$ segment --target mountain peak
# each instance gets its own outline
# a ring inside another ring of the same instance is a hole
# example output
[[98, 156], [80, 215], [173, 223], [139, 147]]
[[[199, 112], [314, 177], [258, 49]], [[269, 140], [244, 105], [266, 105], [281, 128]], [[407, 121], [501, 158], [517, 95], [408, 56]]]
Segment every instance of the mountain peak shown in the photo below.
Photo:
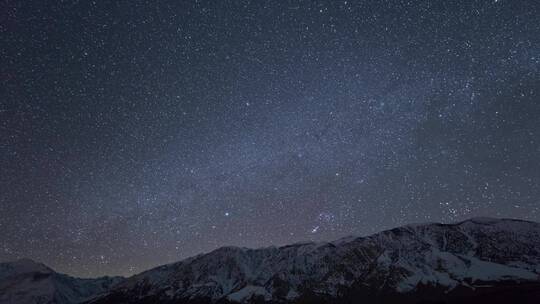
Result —
[[16, 274], [37, 272], [44, 273], [51, 273], [55, 271], [43, 264], [27, 258], [20, 259], [8, 262], [0, 263], [0, 276], [12, 275]]
[[13, 261], [0, 263], [0, 303], [34, 304], [38, 303], [72, 304], [79, 303], [106, 291], [120, 280], [120, 278], [81, 279], [58, 273], [43, 264], [27, 258], [24, 258]]

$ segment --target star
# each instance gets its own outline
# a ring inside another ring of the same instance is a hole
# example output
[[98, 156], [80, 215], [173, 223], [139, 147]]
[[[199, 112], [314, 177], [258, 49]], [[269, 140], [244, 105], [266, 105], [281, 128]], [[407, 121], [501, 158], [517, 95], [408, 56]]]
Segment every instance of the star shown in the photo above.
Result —
[[347, 235], [366, 235], [411, 222], [453, 222], [476, 216], [498, 216], [539, 221], [540, 165], [538, 161], [540, 116], [537, 43], [540, 32], [531, 1], [493, 1], [490, 6], [480, 1], [451, 1], [443, 6], [416, 1], [299, 1], [293, 5], [280, 1], [244, 5], [228, 0], [217, 2], [118, 2], [113, 6], [97, 1], [92, 5], [59, 1], [44, 6], [36, 1], [11, 1], [3, 9], [3, 22], [11, 26], [2, 33], [2, 87], [0, 101], [0, 262], [26, 256], [76, 276], [133, 275], [135, 271], [208, 252], [222, 246], [260, 247], [310, 241], [331, 241]]

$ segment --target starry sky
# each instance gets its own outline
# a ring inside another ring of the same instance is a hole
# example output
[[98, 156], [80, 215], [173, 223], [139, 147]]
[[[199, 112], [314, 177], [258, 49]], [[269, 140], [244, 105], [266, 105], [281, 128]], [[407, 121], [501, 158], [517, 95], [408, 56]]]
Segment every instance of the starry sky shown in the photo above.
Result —
[[412, 222], [452, 222], [476, 216], [510, 217], [540, 221], [540, 2], [532, 1], [201, 1], [3, 1], [0, 7], [0, 262], [25, 257], [41, 261], [57, 270], [78, 276], [128, 275], [226, 245], [254, 247], [336, 239], [348, 235], [364, 235]]

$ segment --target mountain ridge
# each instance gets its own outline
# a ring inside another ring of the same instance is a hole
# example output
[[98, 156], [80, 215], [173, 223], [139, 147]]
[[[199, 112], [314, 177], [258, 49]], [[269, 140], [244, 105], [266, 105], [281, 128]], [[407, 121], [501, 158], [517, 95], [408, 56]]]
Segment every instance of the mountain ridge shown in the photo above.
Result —
[[[90, 297], [73, 302], [99, 304], [122, 303], [141, 304], [150, 303], [351, 303], [362, 300], [384, 303], [416, 303], [420, 301], [432, 301], [444, 303], [462, 303], [482, 297], [496, 304], [498, 300], [519, 299], [523, 304], [540, 294], [540, 223], [516, 219], [503, 219], [479, 217], [448, 224], [434, 223], [405, 225], [366, 236], [347, 236], [331, 242], [305, 242], [286, 245], [257, 248], [226, 246], [176, 262], [159, 266], [118, 281]], [[10, 303], [2, 301], [2, 289], [0, 288], [0, 303]], [[0, 270], [0, 286], [3, 274]]]
[[[443, 294], [463, 288], [477, 289], [473, 282], [483, 282], [479, 286], [494, 280], [498, 283], [528, 281], [537, 282], [540, 269], [540, 224], [529, 221], [510, 219], [474, 218], [451, 224], [412, 224], [383, 231], [369, 236], [340, 239], [342, 241], [299, 243], [277, 247], [268, 247], [256, 249], [233, 247], [223, 247], [207, 253], [141, 273], [119, 284], [112, 297], [127, 303], [144, 303], [145, 299], [171, 300], [175, 303], [212, 303], [221, 301], [242, 302], [301, 302], [304, 297], [322, 299], [330, 297], [334, 303], [337, 298], [344, 298], [354, 284], [367, 285], [366, 294], [383, 290], [387, 293], [409, 293], [423, 285], [441, 290]], [[533, 256], [525, 258], [520, 256], [528, 250], [533, 250]], [[106, 297], [95, 303], [108, 303]], [[128, 295], [123, 301], [119, 294]], [[494, 243], [491, 237], [497, 238]]]

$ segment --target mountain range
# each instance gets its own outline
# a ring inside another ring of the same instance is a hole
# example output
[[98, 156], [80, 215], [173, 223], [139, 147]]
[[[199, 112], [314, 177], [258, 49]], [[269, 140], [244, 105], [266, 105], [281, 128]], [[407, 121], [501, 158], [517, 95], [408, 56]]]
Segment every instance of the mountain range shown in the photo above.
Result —
[[331, 242], [301, 243], [286, 246], [255, 249], [232, 247], [224, 247], [174, 263], [161, 266], [128, 278], [108, 277], [93, 279], [80, 279], [57, 273], [45, 265], [26, 260], [0, 264], [0, 303], [35, 304], [72, 304], [76, 303], [95, 304], [135, 304], [158, 303], [172, 304], [249, 303], [507, 303], [540, 303], [540, 224], [521, 220], [484, 218], [475, 218], [452, 224], [434, 223], [407, 225], [364, 237], [348, 237]]
[[0, 303], [27, 304], [68, 304], [79, 303], [92, 298], [101, 293], [108, 291], [114, 285], [122, 281], [125, 278], [117, 277], [105, 277], [93, 279], [86, 279], [76, 278], [63, 274], [58, 273], [46, 266], [28, 259], [22, 259], [14, 262], [0, 263]]

